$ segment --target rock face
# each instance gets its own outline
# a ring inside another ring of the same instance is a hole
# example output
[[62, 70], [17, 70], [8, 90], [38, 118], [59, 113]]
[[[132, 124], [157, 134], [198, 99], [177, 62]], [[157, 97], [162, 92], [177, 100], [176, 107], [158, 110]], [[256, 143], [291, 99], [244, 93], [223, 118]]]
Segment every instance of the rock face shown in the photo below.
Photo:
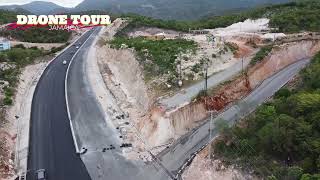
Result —
[[272, 52], [259, 63], [249, 69], [246, 76], [244, 75], [225, 85], [216, 90], [213, 96], [205, 98], [201, 101], [197, 103], [192, 103], [168, 113], [163, 108], [161, 114], [159, 111], [152, 111], [152, 113], [157, 112], [157, 116], [151, 115], [153, 118], [147, 120], [147, 122], [140, 122], [142, 131], [145, 137], [147, 137], [151, 145], [158, 146], [167, 143], [169, 140], [177, 138], [181, 136], [199, 124], [208, 116], [207, 109], [213, 109], [219, 111], [226, 107], [230, 103], [235, 101], [247, 95], [265, 79], [287, 66], [302, 59], [310, 58], [320, 51], [320, 40], [311, 40], [307, 41], [302, 41], [285, 44], [275, 47]]
[[218, 159], [214, 159], [210, 160], [208, 157], [208, 149], [206, 148], [197, 155], [190, 166], [182, 175], [183, 179], [186, 180], [196, 180], [194, 179], [201, 180], [213, 180], [217, 179], [222, 180], [230, 180], [234, 179], [239, 180], [248, 180], [248, 179], [252, 180], [259, 179], [247, 174], [246, 174], [242, 172], [238, 169], [232, 166], [226, 166]]

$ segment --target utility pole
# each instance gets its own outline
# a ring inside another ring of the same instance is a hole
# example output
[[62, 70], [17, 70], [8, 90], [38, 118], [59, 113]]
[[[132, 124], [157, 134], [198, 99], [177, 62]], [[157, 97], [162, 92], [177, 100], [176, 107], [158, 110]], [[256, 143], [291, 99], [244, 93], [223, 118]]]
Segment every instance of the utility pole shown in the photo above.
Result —
[[[209, 142], [210, 142], [212, 138], [212, 125], [213, 115], [213, 111], [212, 110], [208, 111], [210, 112], [210, 116], [209, 131]], [[211, 144], [209, 143], [209, 158], [211, 161]]]
[[207, 83], [208, 79], [208, 66], [206, 62], [205, 73], [205, 92], [207, 95], [208, 85], [208, 81]]
[[179, 64], [180, 68], [179, 66], [179, 77], [181, 81], [182, 78], [182, 60], [180, 58]]
[[208, 85], [208, 81], [207, 83], [208, 79], [208, 64], [209, 58], [208, 60], [207, 56], [204, 56], [202, 59], [202, 60], [204, 64], [203, 63], [204, 67], [203, 66], [204, 70], [204, 77], [205, 81], [204, 84], [205, 82], [204, 87], [205, 93], [207, 96]]
[[244, 74], [244, 59], [242, 55], [242, 74]]
[[178, 48], [179, 53], [176, 57], [176, 58], [178, 61], [179, 71], [179, 75], [178, 86], [181, 87], [182, 87], [183, 84], [182, 79], [182, 58], [181, 51], [182, 53], [182, 48]]
[[[212, 137], [212, 128], [213, 118], [213, 114], [215, 111], [213, 110], [211, 110], [209, 111], [210, 115], [209, 130], [209, 145], [208, 143], [209, 147], [209, 152], [208, 154], [210, 163], [211, 165], [211, 142], [210, 144]], [[211, 180], [212, 176], [211, 174], [212, 172], [212, 166], [210, 166], [210, 180]]]

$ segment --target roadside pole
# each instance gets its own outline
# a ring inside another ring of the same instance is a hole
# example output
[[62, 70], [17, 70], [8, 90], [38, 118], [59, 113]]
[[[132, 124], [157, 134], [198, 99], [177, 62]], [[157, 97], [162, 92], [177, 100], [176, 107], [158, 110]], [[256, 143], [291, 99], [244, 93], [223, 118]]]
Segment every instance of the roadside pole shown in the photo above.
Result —
[[[208, 111], [210, 112], [210, 116], [209, 131], [209, 142], [211, 140], [212, 136], [212, 121], [213, 117], [212, 119], [213, 115], [212, 116], [213, 112], [212, 111]], [[211, 161], [211, 146], [209, 143], [209, 158]]]
[[242, 74], [244, 74], [244, 59], [242, 55]]
[[[213, 114], [213, 110], [211, 110], [209, 111], [210, 115], [209, 130], [209, 143], [210, 141], [211, 143], [212, 135], [212, 128]], [[209, 153], [208, 153], [210, 164], [211, 165], [211, 144], [210, 143], [208, 144], [209, 146]], [[210, 167], [210, 180], [212, 179], [211, 172], [212, 174], [212, 166], [211, 166]]]

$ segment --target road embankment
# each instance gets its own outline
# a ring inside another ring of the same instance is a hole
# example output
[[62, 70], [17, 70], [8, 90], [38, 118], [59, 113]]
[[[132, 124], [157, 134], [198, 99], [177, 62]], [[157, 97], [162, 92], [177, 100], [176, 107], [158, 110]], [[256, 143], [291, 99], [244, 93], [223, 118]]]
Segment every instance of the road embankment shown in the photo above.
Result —
[[[300, 60], [310, 58], [316, 54], [320, 49], [320, 40], [304, 40], [306, 41], [291, 42], [275, 46], [271, 53], [267, 56], [259, 63], [248, 68], [245, 73], [244, 73], [233, 80], [224, 84], [210, 92], [208, 97], [199, 98], [198, 100], [172, 111], [168, 112], [163, 108], [159, 108], [155, 111], [158, 115], [153, 119], [151, 118], [144, 128], [148, 128], [148, 131], [141, 131], [146, 132], [145, 137], [149, 137], [149, 142], [153, 142], [155, 146], [166, 143], [172, 139], [175, 139], [180, 137], [192, 129], [202, 124], [208, 115], [207, 111], [212, 110], [219, 112], [236, 101], [246, 96], [266, 79], [288, 66]], [[165, 134], [168, 130], [170, 130], [170, 133]]]

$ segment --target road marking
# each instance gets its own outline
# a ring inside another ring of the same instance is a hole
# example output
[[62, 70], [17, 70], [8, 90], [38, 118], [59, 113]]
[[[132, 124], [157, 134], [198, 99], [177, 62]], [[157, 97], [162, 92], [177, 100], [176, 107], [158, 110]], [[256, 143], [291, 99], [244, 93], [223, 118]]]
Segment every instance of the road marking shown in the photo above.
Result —
[[[65, 83], [65, 95], [67, 111], [69, 121], [70, 125], [70, 127], [73, 139], [76, 151], [76, 153], [80, 153], [80, 152], [75, 135], [74, 129], [73, 126], [71, 119], [70, 111], [69, 108], [68, 97], [67, 84], [67, 80], [70, 67], [75, 57], [84, 45], [90, 38], [95, 32], [96, 30], [95, 28], [94, 30], [89, 36], [81, 45], [76, 51], [76, 52], [71, 59], [68, 65], [67, 72], [66, 70]], [[87, 32], [89, 32], [88, 30]]]
[[[26, 162], [25, 164], [26, 166], [25, 168], [20, 168], [22, 169], [26, 169], [21, 172], [18, 172], [18, 174], [24, 174], [24, 173], [29, 171], [28, 168], [28, 161], [29, 155], [30, 137], [30, 129], [31, 121], [32, 105], [34, 96], [37, 88], [38, 88], [38, 84], [43, 76], [45, 71], [48, 71], [48, 68], [54, 60], [55, 60], [68, 49], [84, 35], [79, 36], [74, 42], [71, 43], [57, 54], [56, 53], [55, 57], [50, 60], [45, 66], [43, 70], [40, 74], [39, 78], [37, 78], [33, 81], [36, 83], [35, 87], [33, 91], [32, 99], [31, 101], [30, 108], [26, 108], [29, 109], [30, 109], [30, 116], [28, 124], [29, 124], [28, 128], [28, 132], [26, 135], [28, 140], [27, 145], [25, 148], [27, 149], [26, 157], [24, 158]], [[19, 151], [20, 143], [19, 145], [20, 133], [20, 124], [18, 120], [17, 135], [17, 141], [18, 143], [15, 150], [16, 151], [15, 164], [16, 167], [21, 166], [16, 163], [20, 163], [19, 156]]]

